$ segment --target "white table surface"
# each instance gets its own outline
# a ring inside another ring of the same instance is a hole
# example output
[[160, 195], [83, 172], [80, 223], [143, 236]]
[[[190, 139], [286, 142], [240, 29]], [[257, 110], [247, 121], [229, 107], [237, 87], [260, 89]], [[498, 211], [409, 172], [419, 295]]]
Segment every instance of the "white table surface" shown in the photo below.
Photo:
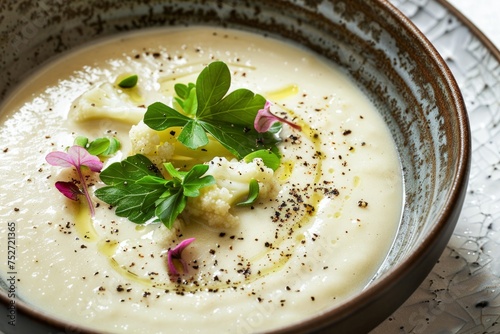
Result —
[[500, 49], [500, 0], [448, 0], [449, 3], [459, 10], [475, 25]]

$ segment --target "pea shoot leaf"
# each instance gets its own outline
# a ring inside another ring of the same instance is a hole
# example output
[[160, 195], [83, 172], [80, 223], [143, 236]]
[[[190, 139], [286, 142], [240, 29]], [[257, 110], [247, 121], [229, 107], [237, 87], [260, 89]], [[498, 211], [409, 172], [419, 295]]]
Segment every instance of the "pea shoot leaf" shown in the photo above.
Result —
[[280, 157], [279, 153], [271, 151], [272, 150], [260, 150], [253, 152], [244, 157], [244, 161], [248, 163], [252, 162], [255, 158], [259, 158], [263, 160], [263, 162], [267, 167], [273, 169], [271, 170], [275, 171], [279, 168], [280, 164]]
[[162, 175], [158, 168], [145, 156], [138, 154], [137, 155], [131, 156], [120, 162], [113, 163], [100, 173], [100, 177], [103, 182], [108, 185], [117, 186], [121, 185], [125, 186], [129, 183], [131, 184], [146, 176], [154, 176], [162, 178]]
[[171, 180], [165, 179], [155, 165], [143, 155], [137, 154], [122, 161], [114, 163], [101, 172], [100, 178], [107, 186], [97, 189], [94, 194], [104, 202], [116, 207], [116, 214], [121, 217], [126, 217], [131, 221], [138, 224], [142, 224], [154, 218], [155, 221], [160, 221], [170, 229], [173, 225], [174, 221], [186, 206], [187, 198], [199, 196], [201, 188], [214, 183], [215, 179], [209, 175], [204, 176], [209, 166], [204, 165], [195, 165], [191, 170], [184, 172], [176, 170], [171, 163], [166, 163], [165, 167], [171, 176]]
[[77, 136], [74, 141], [74, 145], [78, 145], [86, 149], [90, 154], [102, 157], [107, 157], [112, 155], [116, 153], [120, 149], [121, 145], [119, 141], [114, 137], [104, 137], [98, 138], [90, 142], [87, 137], [81, 136]]
[[118, 84], [118, 86], [122, 88], [132, 88], [136, 86], [138, 81], [138, 76], [136, 75], [131, 75], [121, 80]]
[[187, 115], [192, 115], [196, 114], [196, 111], [198, 107], [198, 102], [196, 96], [196, 92], [195, 88], [195, 84], [191, 83], [187, 85], [179, 83], [174, 86], [174, 89], [177, 95], [174, 99], [180, 106]]
[[257, 199], [259, 195], [259, 184], [257, 180], [253, 179], [251, 179], [249, 183], [249, 189], [248, 196], [246, 200], [238, 203], [235, 205], [240, 206], [249, 206], [253, 204]]
[[254, 127], [254, 121], [259, 110], [263, 108], [266, 102], [265, 98], [246, 89], [238, 89], [228, 94], [231, 83], [231, 78], [229, 69], [225, 63], [217, 61], [210, 64], [201, 72], [196, 81], [196, 85], [191, 84], [185, 85], [176, 85], [174, 88], [179, 96], [177, 101], [187, 115], [182, 114], [176, 110], [162, 103], [154, 103], [148, 107], [144, 117], [144, 123], [154, 130], [161, 131], [176, 126], [181, 126], [182, 130], [177, 139], [186, 146], [192, 149], [196, 149], [209, 143], [208, 134], [217, 140], [234, 155], [239, 159], [257, 150], [264, 149], [272, 149], [279, 140], [274, 130], [263, 133], [257, 132]]

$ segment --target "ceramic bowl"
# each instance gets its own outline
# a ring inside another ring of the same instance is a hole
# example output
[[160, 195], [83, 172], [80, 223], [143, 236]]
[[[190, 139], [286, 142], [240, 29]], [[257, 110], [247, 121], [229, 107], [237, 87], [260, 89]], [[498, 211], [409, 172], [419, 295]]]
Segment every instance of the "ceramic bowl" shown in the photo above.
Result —
[[[194, 25], [201, 24], [228, 27], [267, 34], [298, 43], [338, 64], [371, 99], [383, 116], [397, 144], [404, 174], [404, 208], [396, 241], [383, 265], [367, 288], [343, 303], [302, 322], [275, 332], [282, 333], [320, 332], [359, 333], [368, 331], [391, 314], [415, 290], [430, 271], [445, 247], [453, 230], [461, 209], [467, 183], [470, 159], [470, 136], [465, 108], [458, 88], [449, 70], [435, 49], [415, 27], [387, 1], [379, 0], [236, 1], [201, 0], [197, 1], [153, 0], [144, 1], [80, 0], [23, 1], [7, 0], [0, 3], [0, 46], [2, 79], [0, 83], [0, 98], [4, 98], [33, 71], [46, 61], [61, 53], [101, 37], [149, 27]], [[61, 331], [76, 333], [87, 332], [84, 328], [74, 327], [33, 309], [24, 300], [17, 300], [17, 328], [18, 332], [41, 333]], [[5, 304], [9, 303], [7, 282], [2, 280], [0, 298]], [[0, 322], [6, 332], [12, 331], [2, 315]]]

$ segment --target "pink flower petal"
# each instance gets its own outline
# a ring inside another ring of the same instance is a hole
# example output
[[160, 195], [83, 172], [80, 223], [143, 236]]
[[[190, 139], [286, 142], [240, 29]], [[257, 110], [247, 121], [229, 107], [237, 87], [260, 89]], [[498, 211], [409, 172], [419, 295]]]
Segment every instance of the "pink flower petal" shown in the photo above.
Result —
[[68, 149], [68, 153], [59, 151], [49, 153], [46, 157], [46, 161], [51, 165], [63, 167], [75, 167], [78, 175], [81, 182], [82, 188], [81, 190], [71, 186], [71, 182], [64, 182], [56, 183], [56, 188], [67, 197], [71, 199], [76, 200], [79, 191], [85, 195], [92, 218], [95, 214], [95, 210], [84, 178], [81, 169], [82, 166], [87, 166], [94, 172], [100, 172], [103, 166], [103, 164], [97, 156], [91, 155], [85, 148], [75, 145]]
[[73, 160], [75, 166], [86, 166], [90, 168], [93, 172], [98, 172], [103, 168], [103, 164], [97, 156], [92, 155], [84, 148], [78, 145], [74, 145], [68, 149], [68, 154]]
[[90, 168], [93, 172], [98, 172], [103, 168], [103, 164], [97, 156], [92, 155], [84, 148], [80, 146], [76, 145], [69, 148], [67, 153], [61, 151], [57, 151], [49, 153], [46, 157], [46, 161], [50, 164], [54, 166], [65, 167], [72, 167], [79, 168], [82, 166], [86, 166]]
[[82, 195], [83, 194], [81, 190], [77, 185], [72, 182], [67, 182], [59, 181], [55, 183], [55, 187], [65, 196], [70, 199], [76, 201], [78, 200], [78, 195]]
[[188, 238], [179, 243], [177, 246], [172, 249], [168, 250], [167, 256], [167, 260], [168, 270], [170, 274], [175, 276], [180, 275], [175, 266], [174, 261], [175, 260], [179, 261], [182, 265], [184, 274], [188, 271], [188, 267], [186, 261], [182, 259], [182, 253], [185, 248], [195, 240], [195, 238]]
[[72, 158], [68, 153], [59, 151], [49, 153], [46, 157], [46, 161], [50, 164], [54, 166], [67, 167], [76, 167]]
[[271, 127], [274, 123], [279, 122], [285, 123], [294, 128], [301, 131], [301, 127], [287, 120], [277, 116], [271, 113], [270, 108], [272, 104], [268, 101], [266, 101], [264, 108], [259, 110], [256, 117], [254, 121], [254, 127], [258, 133], [262, 133], [267, 132]]

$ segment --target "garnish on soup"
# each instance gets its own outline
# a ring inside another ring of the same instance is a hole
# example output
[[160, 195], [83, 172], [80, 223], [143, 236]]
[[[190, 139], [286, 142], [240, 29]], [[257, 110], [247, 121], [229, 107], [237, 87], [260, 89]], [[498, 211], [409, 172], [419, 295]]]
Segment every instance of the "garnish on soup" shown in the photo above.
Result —
[[188, 238], [179, 243], [176, 247], [168, 250], [167, 258], [169, 275], [176, 276], [180, 274], [176, 266], [176, 262], [178, 262], [182, 265], [183, 273], [188, 273], [188, 266], [186, 261], [182, 257], [182, 253], [186, 247], [188, 247], [191, 243], [195, 241], [195, 238]]
[[[69, 147], [68, 152], [58, 151], [49, 153], [46, 157], [46, 161], [53, 166], [66, 167], [74, 167], [78, 175], [81, 188], [81, 193], [85, 196], [92, 216], [94, 216], [95, 210], [88, 190], [87, 183], [82, 173], [82, 168], [87, 167], [94, 172], [98, 172], [102, 169], [103, 165], [99, 158], [91, 154], [84, 148], [77, 145]], [[56, 188], [67, 197], [73, 200], [77, 200], [78, 188], [73, 182], [60, 182], [56, 184]]]
[[208, 135], [213, 137], [237, 158], [241, 159], [256, 150], [263, 149], [272, 150], [280, 140], [275, 136], [276, 130], [260, 132], [254, 128], [255, 119], [259, 110], [263, 108], [266, 102], [265, 98], [246, 89], [239, 89], [227, 94], [231, 84], [231, 77], [229, 69], [226, 64], [218, 60], [208, 65], [199, 75], [195, 85], [191, 83], [186, 86], [176, 86], [176, 92], [182, 94], [176, 100], [182, 108], [184, 114], [162, 103], [155, 103], [149, 106], [144, 118], [144, 123], [153, 129], [159, 131], [174, 127], [182, 127], [182, 131], [177, 138], [184, 145], [194, 150], [209, 143]]
[[126, 217], [133, 222], [142, 224], [154, 217], [154, 221], [161, 221], [166, 227], [171, 228], [178, 215], [184, 210], [188, 197], [196, 197], [200, 195], [199, 189], [212, 184], [216, 181], [209, 175], [203, 176], [208, 169], [208, 165], [196, 165], [190, 170], [186, 172], [176, 170], [170, 162], [163, 165], [172, 178], [170, 180], [165, 179], [154, 164], [144, 156], [139, 154], [129, 157], [121, 162], [117, 162], [111, 165], [101, 173], [100, 178], [108, 186], [98, 189], [95, 193], [98, 198], [107, 203], [116, 207], [116, 215]]
[[[204, 149], [210, 142], [209, 138], [216, 140], [239, 160], [250, 164], [255, 159], [261, 159], [264, 165], [274, 171], [280, 166], [280, 157], [276, 144], [280, 142], [276, 134], [281, 125], [271, 126], [275, 123], [283, 121], [295, 128], [300, 130], [299, 126], [271, 114], [269, 110], [270, 103], [261, 96], [246, 89], [239, 89], [227, 94], [231, 83], [229, 68], [224, 62], [217, 61], [208, 65], [200, 74], [195, 84], [175, 84], [176, 95], [175, 100], [182, 111], [178, 111], [160, 102], [150, 104], [144, 116], [144, 123], [152, 129], [158, 131], [164, 131], [176, 127], [183, 128], [175, 139], [189, 148], [188, 155], [197, 160], [198, 148]], [[201, 188], [215, 184], [215, 178], [210, 175], [202, 176], [208, 171], [209, 165], [197, 164], [186, 171], [181, 171], [170, 162], [162, 164], [169, 177], [165, 179], [157, 166], [144, 155], [138, 154], [130, 157], [120, 163], [114, 163], [101, 173], [100, 178], [108, 186], [98, 189], [95, 193], [98, 198], [107, 203], [116, 207], [116, 214], [138, 224], [143, 224], [150, 220], [161, 221], [167, 228], [172, 228], [175, 220], [184, 210], [188, 204], [187, 197], [199, 197]], [[259, 195], [259, 184], [257, 179], [250, 177], [247, 197], [234, 204], [238, 206], [248, 206], [254, 203]], [[259, 110], [265, 110], [266, 126], [264, 131], [257, 120]], [[260, 125], [258, 130], [253, 125]]]

